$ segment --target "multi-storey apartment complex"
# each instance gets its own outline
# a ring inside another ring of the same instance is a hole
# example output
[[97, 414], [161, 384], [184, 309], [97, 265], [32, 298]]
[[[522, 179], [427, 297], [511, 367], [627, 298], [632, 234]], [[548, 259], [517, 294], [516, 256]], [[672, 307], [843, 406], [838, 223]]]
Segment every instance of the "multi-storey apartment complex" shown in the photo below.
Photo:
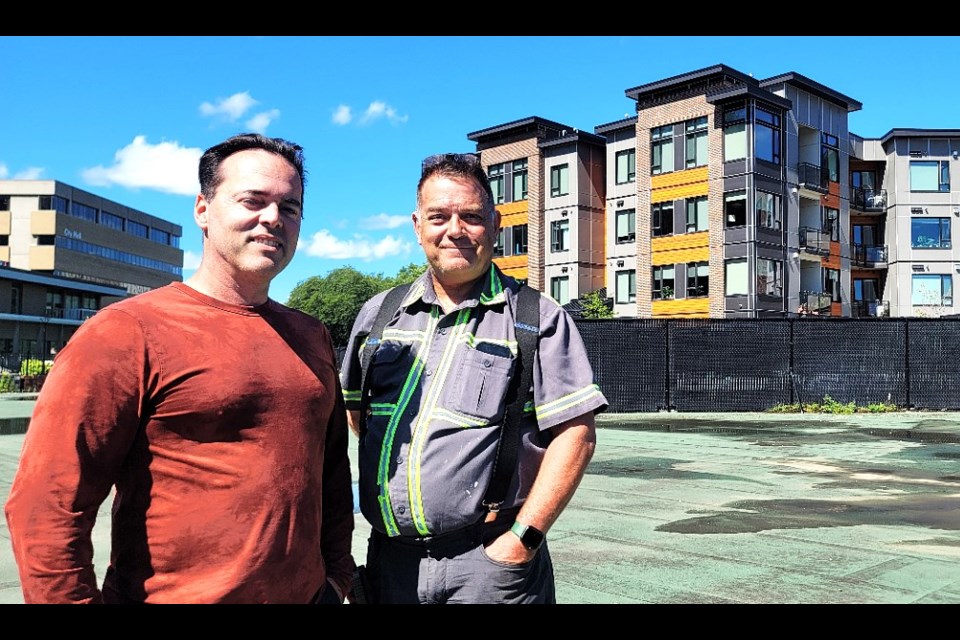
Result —
[[54, 180], [0, 180], [0, 354], [47, 354], [63, 345], [77, 327], [95, 311], [116, 300], [182, 279], [183, 251], [178, 247], [182, 231], [180, 226]]
[[[597, 126], [593, 135], [535, 116], [469, 134], [488, 171], [504, 221], [501, 267], [563, 302], [604, 286], [611, 295], [616, 315], [662, 318], [755, 317], [801, 313], [838, 316], [939, 315], [953, 312], [952, 279], [960, 260], [951, 246], [952, 218], [960, 216], [960, 199], [950, 191], [949, 174], [960, 147], [960, 130], [893, 129], [880, 140], [866, 140], [848, 132], [848, 114], [863, 107], [858, 101], [793, 71], [761, 81], [721, 64], [625, 90], [636, 105], [636, 116]], [[523, 244], [511, 243], [517, 225], [523, 225]], [[522, 190], [512, 186], [517, 167], [522, 167]]]

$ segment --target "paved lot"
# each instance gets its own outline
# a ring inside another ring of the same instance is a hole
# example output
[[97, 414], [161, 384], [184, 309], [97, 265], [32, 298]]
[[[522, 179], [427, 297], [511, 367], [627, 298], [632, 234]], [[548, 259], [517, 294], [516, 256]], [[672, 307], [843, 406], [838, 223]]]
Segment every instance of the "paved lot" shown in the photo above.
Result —
[[[596, 455], [577, 494], [547, 538], [556, 563], [559, 600], [563, 603], [877, 603], [960, 603], [960, 413], [912, 413], [846, 416], [747, 414], [669, 414], [601, 415]], [[0, 497], [8, 495], [32, 401], [0, 400], [0, 424], [13, 425], [21, 417], [19, 432], [0, 436]], [[0, 526], [0, 604], [23, 603], [4, 522]], [[109, 548], [109, 523], [105, 506], [95, 528], [96, 568], [102, 577]], [[368, 525], [357, 515], [353, 552], [362, 562]]]

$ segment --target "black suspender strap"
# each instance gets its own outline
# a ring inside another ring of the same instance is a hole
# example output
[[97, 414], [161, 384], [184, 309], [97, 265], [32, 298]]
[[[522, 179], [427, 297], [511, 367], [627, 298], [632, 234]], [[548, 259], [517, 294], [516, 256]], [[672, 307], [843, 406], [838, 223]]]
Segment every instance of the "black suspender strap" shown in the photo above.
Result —
[[367, 412], [369, 405], [369, 367], [373, 355], [379, 346], [384, 328], [392, 320], [409, 289], [410, 284], [402, 284], [389, 290], [384, 298], [376, 316], [372, 328], [367, 336], [360, 354], [361, 376], [360, 414], [359, 435], [362, 440], [365, 432]]
[[520, 425], [524, 407], [529, 397], [533, 381], [533, 361], [539, 337], [539, 304], [540, 292], [526, 285], [521, 285], [518, 295], [515, 324], [519, 355], [511, 392], [502, 425], [497, 457], [494, 464], [493, 475], [483, 503], [491, 513], [497, 512], [504, 501], [511, 481], [516, 472], [518, 453], [520, 442]]

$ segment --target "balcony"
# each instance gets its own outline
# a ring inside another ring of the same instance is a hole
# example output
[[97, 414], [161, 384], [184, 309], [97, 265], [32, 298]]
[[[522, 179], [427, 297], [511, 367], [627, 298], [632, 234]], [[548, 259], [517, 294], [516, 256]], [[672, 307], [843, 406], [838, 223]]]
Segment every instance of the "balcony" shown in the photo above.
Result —
[[92, 317], [98, 312], [94, 309], [76, 308], [70, 308], [68, 309], [63, 309], [62, 311], [64, 319], [84, 321]]
[[856, 266], [868, 268], [886, 268], [888, 265], [888, 253], [886, 245], [878, 246], [856, 245], [851, 245], [851, 260]]
[[815, 191], [822, 194], [828, 193], [828, 186], [826, 178], [821, 171], [821, 166], [810, 163], [802, 162], [798, 164], [798, 183], [800, 188]]
[[889, 301], [878, 300], [862, 301], [851, 301], [851, 317], [858, 318], [885, 317], [889, 317]]
[[887, 202], [887, 193], [885, 189], [852, 188], [850, 196], [850, 202], [851, 206], [864, 212], [881, 212], [885, 211]]
[[822, 256], [826, 256], [830, 255], [830, 250], [831, 234], [823, 229], [811, 227], [800, 227], [798, 231], [799, 233], [799, 244], [801, 249], [810, 254]]
[[823, 315], [831, 315], [832, 295], [828, 292], [820, 292], [800, 291], [800, 314]]

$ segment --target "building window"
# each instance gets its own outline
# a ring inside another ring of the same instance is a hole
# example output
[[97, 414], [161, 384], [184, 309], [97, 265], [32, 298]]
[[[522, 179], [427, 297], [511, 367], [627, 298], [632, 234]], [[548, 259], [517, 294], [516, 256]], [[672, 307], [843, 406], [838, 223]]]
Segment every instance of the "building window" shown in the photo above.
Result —
[[685, 122], [686, 138], [686, 153], [685, 162], [687, 168], [691, 168], [706, 165], [708, 161], [707, 152], [708, 133], [707, 126], [707, 117], [704, 116]]
[[651, 129], [651, 174], [657, 174], [674, 171], [673, 125], [658, 127]]
[[652, 224], [652, 236], [655, 237], [672, 235], [674, 232], [674, 206], [672, 201], [668, 202], [656, 203], [652, 205], [651, 226]]
[[513, 174], [512, 183], [513, 188], [512, 201], [522, 201], [527, 199], [528, 195], [528, 160], [526, 158], [514, 161], [513, 160], [512, 167]]
[[0, 211], [10, 211], [10, 205], [11, 199], [9, 195], [0, 195]]
[[17, 315], [22, 313], [23, 291], [23, 287], [22, 283], [12, 283], [11, 288], [11, 297], [10, 312]]
[[675, 265], [653, 266], [652, 273], [652, 299], [672, 299], [675, 295]]
[[747, 138], [746, 133], [747, 109], [744, 104], [733, 108], [725, 109], [723, 116], [724, 161], [728, 161], [742, 159], [747, 157]]
[[709, 274], [709, 263], [705, 261], [699, 262], [687, 263], [686, 267], [687, 277], [687, 285], [686, 294], [688, 298], [703, 297], [708, 296]]
[[780, 230], [782, 225], [781, 218], [781, 199], [779, 195], [760, 191], [755, 192], [755, 201], [758, 225], [764, 228], [776, 230]]
[[828, 182], [839, 182], [839, 142], [837, 137], [823, 132], [821, 132], [821, 178], [824, 185]]
[[124, 218], [102, 210], [100, 213], [99, 221], [101, 225], [118, 230], [123, 231], [124, 227]]
[[616, 297], [615, 299], [617, 304], [626, 304], [635, 302], [636, 298], [636, 272], [633, 270], [625, 270], [621, 271], [617, 271], [615, 280], [616, 284]]
[[841, 302], [840, 279], [840, 271], [837, 269], [831, 269], [827, 268], [822, 270], [823, 278], [823, 292], [829, 294], [832, 302]]
[[952, 248], [951, 235], [951, 218], [912, 218], [911, 223], [911, 241], [912, 248], [927, 248], [948, 249]]
[[504, 241], [505, 229], [501, 228], [498, 232], [493, 249], [493, 257], [500, 257], [504, 256]]
[[839, 210], [828, 207], [822, 207], [822, 213], [821, 228], [823, 232], [827, 233], [832, 241], [839, 241], [839, 231], [840, 227], [839, 222]]
[[879, 280], [874, 278], [855, 278], [852, 283], [853, 287], [853, 300], [860, 302], [876, 302], [879, 298]]
[[631, 183], [635, 181], [635, 149], [629, 149], [623, 151], [617, 152], [615, 157], [616, 177], [616, 184], [620, 184]]
[[551, 196], [554, 197], [569, 195], [569, 164], [563, 164], [551, 167]]
[[862, 189], [870, 191], [876, 190], [877, 178], [876, 170], [856, 170], [851, 172], [851, 186], [855, 189]]
[[913, 274], [912, 279], [912, 295], [911, 302], [915, 305], [925, 305], [952, 306], [952, 279], [950, 274]]
[[757, 258], [756, 289], [757, 295], [761, 295], [778, 297], [782, 297], [783, 285], [783, 262], [781, 261], [764, 258]]
[[749, 295], [748, 278], [748, 267], [746, 258], [740, 258], [725, 261], [725, 296]]
[[562, 219], [551, 222], [551, 252], [557, 252], [564, 251], [569, 248], [569, 219]]
[[54, 195], [50, 196], [39, 196], [39, 210], [53, 210], [59, 213], [67, 214], [69, 202], [64, 198]]
[[569, 286], [569, 276], [562, 276], [558, 277], [550, 278], [551, 296], [561, 305], [568, 303], [570, 301]]
[[707, 196], [691, 198], [686, 199], [686, 233], [704, 231], [708, 229], [708, 221]]
[[488, 177], [493, 197], [494, 204], [500, 204], [504, 202], [504, 179], [503, 172], [504, 168], [503, 164], [493, 164], [488, 167]]
[[147, 238], [148, 236], [148, 227], [145, 225], [130, 219], [127, 220], [126, 228], [127, 232], [138, 237]]
[[949, 162], [945, 161], [910, 161], [910, 191], [950, 192]]
[[620, 244], [635, 242], [635, 209], [620, 210], [616, 212], [616, 243]]
[[779, 115], [757, 107], [754, 112], [755, 158], [779, 165], [781, 161], [781, 121]]
[[93, 222], [97, 222], [97, 215], [98, 211], [96, 208], [76, 202], [72, 202], [70, 210], [70, 215]]
[[149, 236], [152, 241], [162, 244], [166, 245], [170, 245], [170, 236], [169, 232], [154, 228], [150, 228], [149, 232]]
[[512, 227], [513, 251], [513, 255], [520, 255], [528, 253], [528, 227], [527, 223], [522, 225], [517, 225]]
[[747, 208], [746, 201], [746, 191], [742, 190], [724, 193], [724, 203], [725, 223], [727, 228], [745, 226], [747, 222], [747, 217], [746, 212]]

